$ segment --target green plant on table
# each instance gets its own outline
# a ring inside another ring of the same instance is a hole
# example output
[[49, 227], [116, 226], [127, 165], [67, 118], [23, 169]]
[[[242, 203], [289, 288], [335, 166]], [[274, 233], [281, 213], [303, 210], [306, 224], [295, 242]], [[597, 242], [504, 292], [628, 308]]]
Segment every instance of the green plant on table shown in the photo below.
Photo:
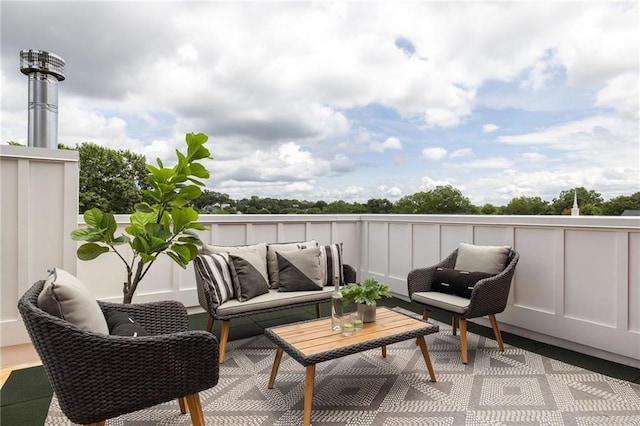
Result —
[[389, 287], [383, 283], [374, 278], [366, 278], [360, 283], [351, 283], [344, 286], [341, 290], [345, 303], [365, 304], [371, 306], [376, 305], [376, 301], [384, 297], [389, 298], [393, 296], [389, 293]]
[[[153, 200], [151, 204], [144, 202], [135, 205], [135, 211], [130, 217], [130, 225], [125, 228], [126, 233], [116, 237], [117, 224], [112, 213], [104, 213], [97, 207], [84, 212], [84, 219], [87, 226], [73, 231], [70, 236], [76, 241], [87, 241], [76, 250], [78, 258], [85, 261], [92, 260], [104, 253], [114, 252], [126, 266], [127, 280], [123, 285], [123, 303], [130, 303], [139, 284], [159, 255], [164, 253], [184, 269], [197, 255], [202, 242], [195, 231], [207, 229], [197, 222], [200, 214], [186, 203], [198, 199], [202, 193], [201, 187], [206, 185], [199, 180], [209, 178], [209, 171], [197, 160], [212, 159], [209, 151], [204, 145], [208, 139], [207, 134], [186, 133], [187, 152], [183, 154], [176, 149], [177, 163], [173, 168], [165, 167], [159, 158], [156, 166], [146, 164], [151, 189], [142, 192]], [[134, 254], [129, 262], [115, 247], [128, 244]]]

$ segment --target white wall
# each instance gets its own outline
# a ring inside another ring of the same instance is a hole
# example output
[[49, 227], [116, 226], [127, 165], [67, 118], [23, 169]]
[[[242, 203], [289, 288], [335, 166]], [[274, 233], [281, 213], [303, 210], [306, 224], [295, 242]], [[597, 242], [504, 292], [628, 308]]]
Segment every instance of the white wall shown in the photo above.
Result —
[[2, 145], [0, 149], [0, 234], [1, 238], [0, 251], [1, 264], [0, 273], [0, 310], [1, 328], [0, 343], [1, 347], [26, 342], [26, 334], [17, 309], [17, 300], [34, 282], [47, 276], [47, 269], [58, 266], [75, 274], [76, 270], [75, 242], [70, 239], [69, 233], [77, 227], [78, 191], [78, 152], [72, 151], [8, 146]]

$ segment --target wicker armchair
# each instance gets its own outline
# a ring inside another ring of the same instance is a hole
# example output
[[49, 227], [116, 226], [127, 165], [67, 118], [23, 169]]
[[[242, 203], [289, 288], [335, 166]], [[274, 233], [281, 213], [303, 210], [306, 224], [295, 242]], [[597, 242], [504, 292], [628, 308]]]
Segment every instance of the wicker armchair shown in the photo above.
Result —
[[86, 331], [64, 320], [46, 313], [37, 306], [37, 300], [45, 281], [38, 281], [19, 300], [18, 307], [31, 339], [42, 361], [50, 382], [64, 413], [72, 422], [82, 424], [104, 424], [104, 420], [179, 398], [180, 409], [184, 415], [187, 405], [194, 425], [205, 425], [198, 392], [216, 386], [219, 376], [218, 345], [216, 337], [204, 331], [188, 331], [187, 309], [180, 303], [172, 301], [137, 304], [117, 304], [98, 301], [103, 313], [112, 310], [126, 312], [142, 325], [149, 335], [137, 337], [112, 336]]
[[454, 268], [457, 258], [458, 248], [452, 253], [439, 263], [430, 267], [412, 270], [408, 275], [408, 291], [411, 301], [424, 307], [423, 318], [427, 320], [431, 309], [437, 309], [452, 315], [453, 334], [455, 335], [459, 325], [460, 333], [462, 363], [467, 363], [466, 319], [488, 316], [490, 320], [494, 334], [499, 346], [500, 351], [504, 351], [504, 346], [495, 315], [505, 310], [512, 280], [519, 257], [518, 253], [512, 250], [510, 251], [505, 268], [499, 274], [478, 281], [473, 290], [469, 299], [454, 295], [435, 292], [431, 290], [434, 275], [437, 268]]

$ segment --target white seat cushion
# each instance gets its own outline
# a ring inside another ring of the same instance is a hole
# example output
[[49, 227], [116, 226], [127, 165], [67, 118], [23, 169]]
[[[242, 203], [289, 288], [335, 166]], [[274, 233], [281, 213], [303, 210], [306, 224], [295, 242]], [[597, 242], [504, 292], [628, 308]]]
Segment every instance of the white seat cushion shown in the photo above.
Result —
[[456, 295], [437, 292], [414, 292], [411, 297], [412, 300], [418, 303], [431, 306], [455, 313], [464, 314], [467, 310], [470, 303], [470, 299], [464, 298]]

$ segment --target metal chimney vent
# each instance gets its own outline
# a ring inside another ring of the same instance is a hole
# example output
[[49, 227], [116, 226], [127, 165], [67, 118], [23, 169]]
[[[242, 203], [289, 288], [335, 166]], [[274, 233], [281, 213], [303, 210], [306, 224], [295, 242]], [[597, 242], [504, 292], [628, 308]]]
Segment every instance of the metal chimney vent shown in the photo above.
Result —
[[64, 71], [65, 61], [57, 55], [45, 51], [35, 50], [20, 50], [20, 66], [21, 72], [29, 77], [28, 130], [28, 146], [57, 149], [58, 143], [58, 82], [65, 80]]

